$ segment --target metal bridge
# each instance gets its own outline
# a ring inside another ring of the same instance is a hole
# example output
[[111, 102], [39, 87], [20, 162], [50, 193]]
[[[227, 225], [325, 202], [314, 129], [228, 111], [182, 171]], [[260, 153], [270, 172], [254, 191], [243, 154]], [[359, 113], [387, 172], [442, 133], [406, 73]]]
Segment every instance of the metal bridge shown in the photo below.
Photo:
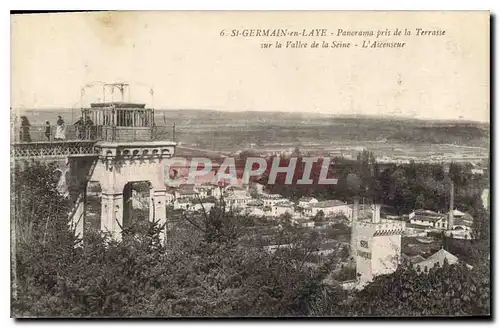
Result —
[[[21, 130], [12, 137], [10, 157], [15, 160], [44, 159], [60, 159], [72, 157], [90, 157], [97, 156], [99, 152], [95, 145], [102, 141], [108, 141], [112, 142], [125, 138], [120, 138], [120, 136], [113, 135], [113, 131], [109, 134], [103, 134], [100, 130], [98, 125], [79, 133], [73, 126], [68, 126], [65, 134], [71, 138], [64, 140], [55, 140], [52, 133], [48, 138], [44, 133], [44, 126], [31, 126], [28, 135], [23, 135]], [[130, 142], [137, 141], [149, 141], [164, 140], [168, 137], [169, 133], [166, 126], [155, 126], [148, 129], [146, 138], [142, 130], [135, 129], [127, 129], [126, 140]]]

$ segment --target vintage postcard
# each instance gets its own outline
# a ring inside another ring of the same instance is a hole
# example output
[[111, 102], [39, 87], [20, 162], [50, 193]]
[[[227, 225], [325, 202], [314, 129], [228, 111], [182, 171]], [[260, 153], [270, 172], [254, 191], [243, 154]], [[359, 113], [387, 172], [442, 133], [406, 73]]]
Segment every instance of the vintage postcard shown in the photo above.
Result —
[[119, 11], [11, 15], [11, 316], [15, 318], [55, 318], [316, 317], [491, 317], [490, 247], [490, 12], [336, 12], [332, 11], [246, 12]]

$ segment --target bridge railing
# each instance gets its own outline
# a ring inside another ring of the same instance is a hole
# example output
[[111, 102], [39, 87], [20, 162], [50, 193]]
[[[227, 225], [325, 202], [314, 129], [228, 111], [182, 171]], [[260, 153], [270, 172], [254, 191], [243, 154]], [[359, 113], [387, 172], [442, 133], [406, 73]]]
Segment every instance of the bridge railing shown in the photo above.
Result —
[[169, 128], [165, 126], [158, 126], [138, 128], [139, 127], [123, 127], [119, 126], [115, 127], [107, 126], [88, 126], [80, 127], [72, 125], [66, 125], [64, 132], [64, 139], [56, 138], [61, 136], [56, 135], [56, 126], [50, 126], [50, 133], [47, 133], [45, 125], [32, 125], [27, 128], [19, 128], [12, 130], [12, 143], [31, 143], [36, 142], [53, 143], [51, 142], [59, 143], [62, 141], [76, 141], [80, 140], [85, 141], [137, 141], [160, 140], [167, 140], [170, 136]]
[[[46, 129], [47, 125], [32, 125], [29, 127], [19, 127], [13, 131], [12, 140], [14, 143], [27, 142], [52, 142], [61, 141], [60, 139], [56, 139], [56, 126], [50, 126], [50, 133]], [[82, 128], [72, 125], [66, 125], [64, 131], [64, 140], [94, 140], [96, 137], [96, 133], [97, 127], [93, 126]]]

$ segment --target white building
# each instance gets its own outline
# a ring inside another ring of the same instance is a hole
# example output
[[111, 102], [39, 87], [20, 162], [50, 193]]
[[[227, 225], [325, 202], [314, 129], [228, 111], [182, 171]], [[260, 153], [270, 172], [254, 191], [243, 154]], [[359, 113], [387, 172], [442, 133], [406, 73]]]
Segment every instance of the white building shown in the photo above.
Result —
[[438, 213], [428, 210], [416, 210], [409, 214], [409, 223], [413, 225], [423, 227], [421, 228], [440, 229], [447, 229], [447, 219], [446, 215]]
[[273, 216], [278, 217], [285, 214], [289, 214], [293, 216], [294, 214], [294, 203], [293, 203], [289, 201], [283, 201], [276, 203], [270, 208], [272, 208], [271, 212]]
[[173, 202], [174, 210], [189, 210], [192, 206], [193, 205], [190, 199], [178, 199]]
[[226, 208], [238, 209], [242, 209], [247, 207], [248, 203], [249, 203], [253, 200], [252, 198], [246, 190], [234, 189], [227, 191], [225, 197], [224, 195], [224, 200], [226, 203]]
[[321, 210], [325, 216], [334, 216], [339, 214], [344, 215], [349, 218], [351, 215], [351, 211], [350, 207], [347, 203], [337, 200], [329, 200], [327, 201], [323, 201], [314, 203], [309, 205], [304, 211], [305, 215], [308, 216], [313, 217], [317, 215]]
[[174, 194], [176, 200], [187, 199], [196, 199], [198, 196], [198, 192], [195, 190], [194, 185], [185, 184], [187, 185], [182, 185], [175, 189]]
[[201, 202], [203, 203], [198, 202], [198, 203], [191, 204], [193, 205], [188, 209], [191, 211], [199, 212], [203, 212], [204, 211], [208, 213], [215, 205], [215, 203], [209, 202]]
[[312, 197], [302, 197], [298, 202], [298, 206], [303, 207], [301, 208], [306, 208], [313, 204], [318, 203], [318, 201], [316, 198]]
[[[431, 229], [448, 230], [448, 219], [449, 213], [444, 214], [438, 213], [428, 210], [416, 210], [409, 214], [409, 223], [416, 227], [420, 227], [424, 229]], [[453, 228], [460, 226], [465, 230], [469, 230], [472, 225], [473, 218], [468, 214], [462, 212], [455, 209], [453, 212]]]
[[262, 197], [262, 201], [264, 202], [264, 206], [268, 206], [271, 207], [275, 204], [279, 202], [285, 201], [287, 199], [283, 198], [280, 194], [268, 194]]
[[263, 202], [260, 200], [253, 200], [247, 203], [247, 207], [243, 210], [246, 215], [255, 216], [259, 216], [257, 217], [265, 216], [266, 214], [264, 210]]
[[194, 188], [198, 193], [201, 199], [211, 197], [220, 198], [221, 194], [221, 189], [219, 186], [210, 184], [204, 184], [197, 186]]
[[292, 223], [303, 227], [307, 227], [311, 228], [314, 227], [315, 224], [314, 221], [308, 220], [310, 219], [300, 218], [293, 218], [292, 221]]

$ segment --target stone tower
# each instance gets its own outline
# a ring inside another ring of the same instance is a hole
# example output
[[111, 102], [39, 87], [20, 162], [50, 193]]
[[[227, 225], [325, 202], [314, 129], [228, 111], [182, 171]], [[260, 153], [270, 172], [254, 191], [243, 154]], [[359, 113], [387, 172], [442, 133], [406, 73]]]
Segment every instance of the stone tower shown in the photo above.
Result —
[[356, 229], [354, 230], [356, 243], [356, 271], [361, 283], [371, 281], [376, 275], [388, 274], [392, 273], [396, 270], [400, 260], [401, 254], [401, 235], [405, 227], [405, 223], [398, 221], [381, 219], [380, 214], [380, 205], [376, 204], [373, 208], [371, 220], [358, 220], [356, 223]]

